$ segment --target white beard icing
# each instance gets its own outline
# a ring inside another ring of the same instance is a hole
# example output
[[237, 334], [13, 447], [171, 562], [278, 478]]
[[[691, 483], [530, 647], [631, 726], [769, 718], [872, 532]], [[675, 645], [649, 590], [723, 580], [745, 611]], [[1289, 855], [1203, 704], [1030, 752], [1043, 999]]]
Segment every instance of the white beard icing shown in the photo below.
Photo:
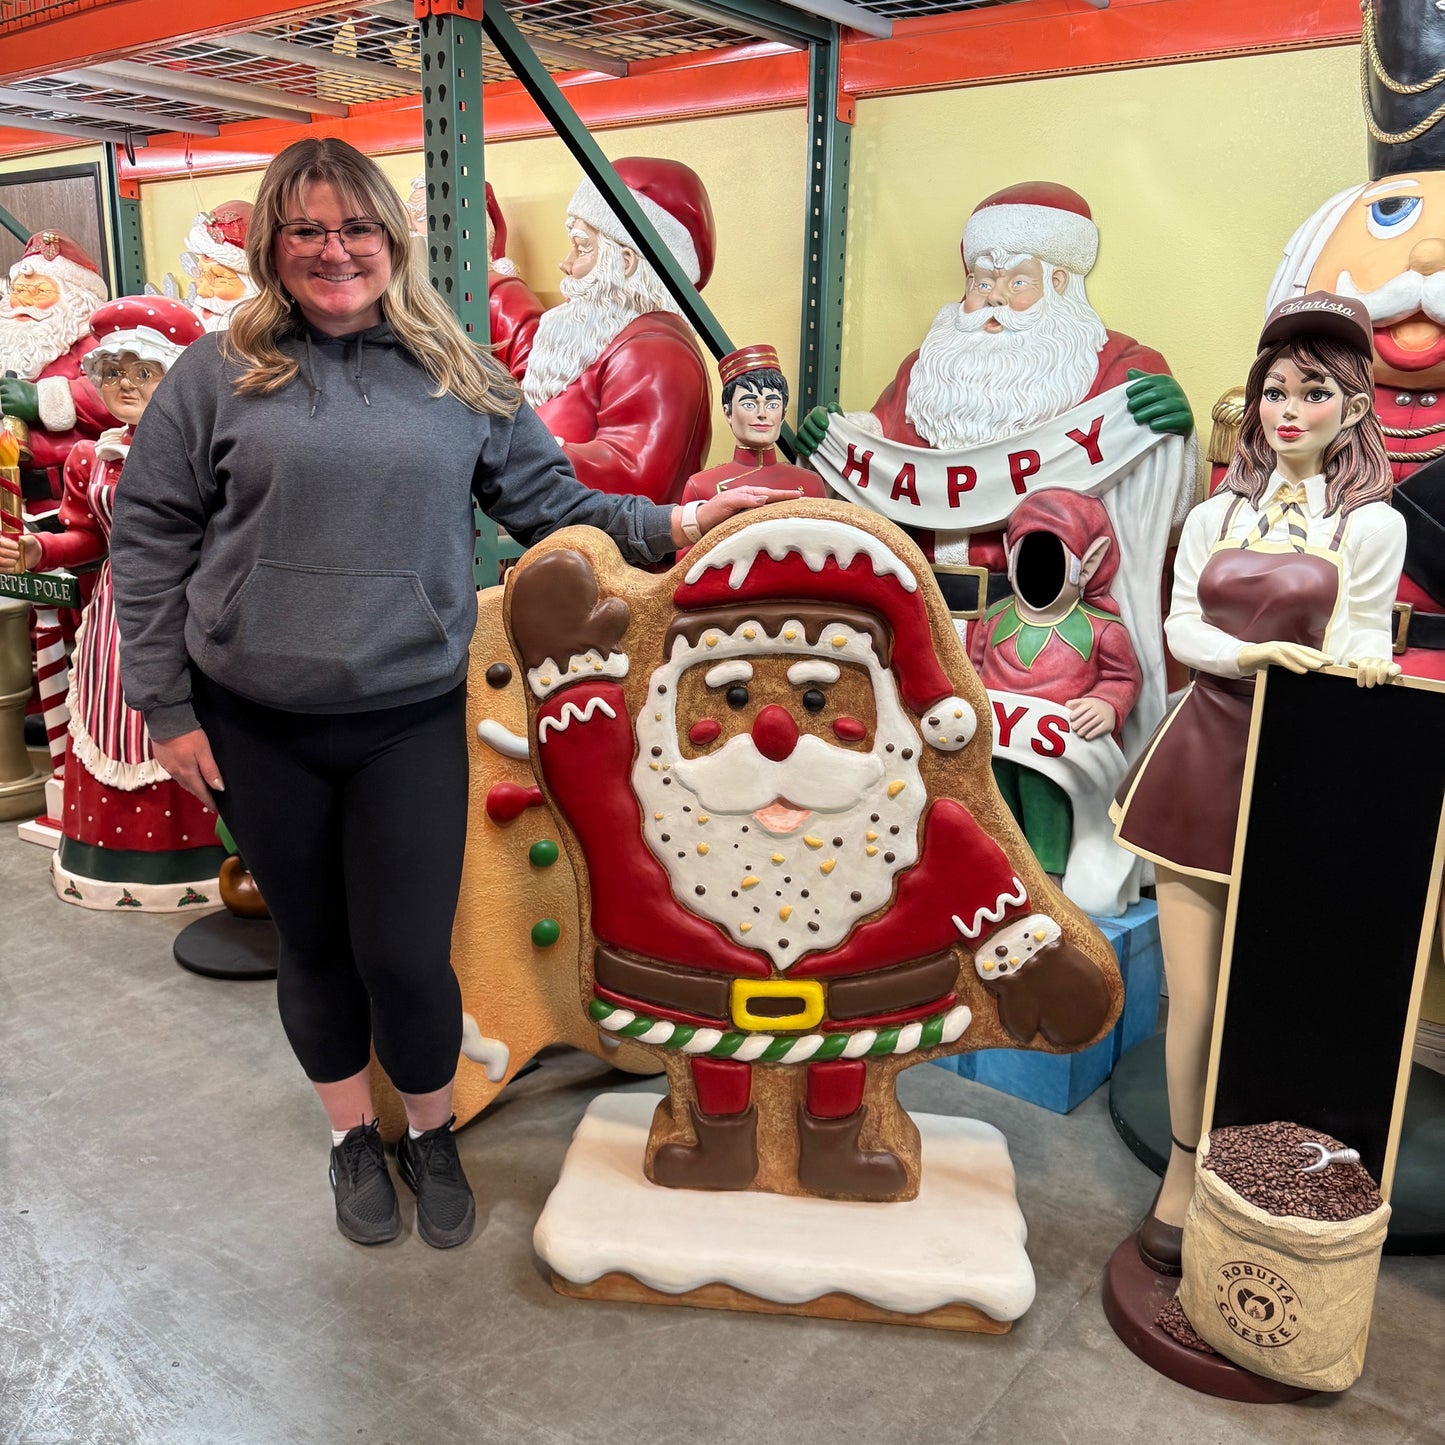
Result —
[[[684, 908], [721, 926], [737, 944], [764, 952], [782, 972], [803, 956], [842, 944], [859, 921], [890, 902], [897, 874], [917, 862], [927, 797], [919, 769], [920, 735], [899, 701], [895, 679], [877, 660], [869, 637], [840, 622], [825, 626], [818, 647], [809, 647], [801, 622], [793, 620], [773, 639], [756, 623], [743, 623], [732, 636], [710, 629], [695, 650], [679, 637], [670, 660], [651, 675], [646, 705], [635, 723], [638, 749], [630, 781], [642, 809], [644, 841], [668, 873], [674, 898]], [[788, 759], [775, 763], [760, 756], [748, 735], [737, 736], [712, 755], [689, 760], [681, 756], [676, 702], [679, 676], [690, 666], [761, 655], [819, 656], [825, 647], [830, 660], [863, 664], [873, 680], [877, 720], [872, 751], [865, 754], [804, 735]], [[812, 814], [788, 834], [772, 834], [753, 814], [779, 797]], [[796, 632], [792, 644], [781, 634]]]
[[[948, 450], [994, 441], [1018, 434], [1072, 408], [1086, 396], [1098, 371], [1098, 354], [1108, 338], [1105, 326], [1086, 298], [1082, 277], [1072, 275], [1062, 295], [1046, 285], [1041, 301], [1022, 313], [998, 306], [966, 314], [959, 303], [949, 303], [938, 312], [921, 347], [909, 380], [905, 417], [932, 447]], [[997, 334], [981, 330], [987, 320], [996, 319], [1005, 329]]]
[[80, 286], [63, 287], [56, 302], [29, 320], [18, 320], [8, 303], [0, 301], [0, 372], [13, 371], [22, 379], [33, 380], [49, 365], [68, 352], [75, 342], [87, 332], [91, 314], [102, 303]]
[[597, 236], [597, 258], [591, 271], [579, 279], [564, 275], [558, 286], [566, 302], [543, 313], [539, 321], [522, 386], [525, 401], [536, 408], [558, 395], [595, 363], [612, 340], [628, 325], [642, 315], [659, 310], [677, 314], [679, 308], [650, 266], [640, 256], [631, 277], [626, 275], [622, 248], [606, 236]]

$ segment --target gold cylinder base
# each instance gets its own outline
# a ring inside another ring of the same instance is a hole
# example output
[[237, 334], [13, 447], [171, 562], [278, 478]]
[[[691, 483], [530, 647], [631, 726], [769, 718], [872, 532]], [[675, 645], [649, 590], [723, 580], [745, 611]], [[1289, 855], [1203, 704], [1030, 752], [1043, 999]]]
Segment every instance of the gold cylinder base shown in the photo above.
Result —
[[32, 687], [32, 667], [29, 628], [31, 604], [14, 599], [0, 598], [0, 821], [31, 817], [45, 811], [45, 775], [35, 770], [24, 742], [24, 718]]

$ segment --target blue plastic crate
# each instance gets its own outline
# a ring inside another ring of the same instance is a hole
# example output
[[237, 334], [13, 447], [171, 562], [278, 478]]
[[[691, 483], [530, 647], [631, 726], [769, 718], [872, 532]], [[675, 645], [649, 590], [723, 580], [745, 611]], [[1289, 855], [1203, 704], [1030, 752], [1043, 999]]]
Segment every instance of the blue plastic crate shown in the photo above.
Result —
[[1121, 1054], [1156, 1031], [1163, 966], [1155, 901], [1144, 899], [1131, 906], [1122, 918], [1097, 918], [1092, 920], [1115, 950], [1124, 984], [1124, 1006], [1111, 1034], [1084, 1051], [1067, 1055], [1051, 1055], [1022, 1050], [997, 1049], [957, 1055], [935, 1061], [953, 1072], [1060, 1113], [1068, 1113], [1107, 1079]]

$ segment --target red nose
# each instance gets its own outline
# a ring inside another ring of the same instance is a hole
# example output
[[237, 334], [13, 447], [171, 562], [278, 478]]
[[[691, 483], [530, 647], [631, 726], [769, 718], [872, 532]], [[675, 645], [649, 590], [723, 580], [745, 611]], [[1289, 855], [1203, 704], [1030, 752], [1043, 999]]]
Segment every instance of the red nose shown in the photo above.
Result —
[[764, 757], [772, 761], [779, 762], [789, 757], [796, 746], [799, 736], [799, 731], [791, 715], [781, 706], [770, 704], [760, 710], [752, 727], [751, 734], [755, 746]]

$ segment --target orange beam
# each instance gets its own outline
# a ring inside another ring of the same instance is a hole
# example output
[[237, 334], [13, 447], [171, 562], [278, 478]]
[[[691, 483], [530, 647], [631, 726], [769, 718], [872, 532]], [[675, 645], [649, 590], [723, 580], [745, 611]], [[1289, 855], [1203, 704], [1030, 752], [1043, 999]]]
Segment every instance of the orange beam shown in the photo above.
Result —
[[1134, 0], [1116, 0], [1099, 10], [1081, 0], [1026, 0], [1022, 3], [941, 16], [896, 21], [891, 39], [853, 39], [843, 46], [842, 85], [846, 92], [864, 97], [1019, 80], [1359, 42], [1361, 21], [1358, 0]]
[[127, 56], [147, 49], [335, 10], [335, 0], [305, 0], [301, 3], [279, 4], [277, 0], [209, 0], [182, 6], [174, 0], [111, 0], [104, 4], [28, 25], [14, 22], [0, 26], [0, 34], [5, 37], [5, 81], [10, 83]]

